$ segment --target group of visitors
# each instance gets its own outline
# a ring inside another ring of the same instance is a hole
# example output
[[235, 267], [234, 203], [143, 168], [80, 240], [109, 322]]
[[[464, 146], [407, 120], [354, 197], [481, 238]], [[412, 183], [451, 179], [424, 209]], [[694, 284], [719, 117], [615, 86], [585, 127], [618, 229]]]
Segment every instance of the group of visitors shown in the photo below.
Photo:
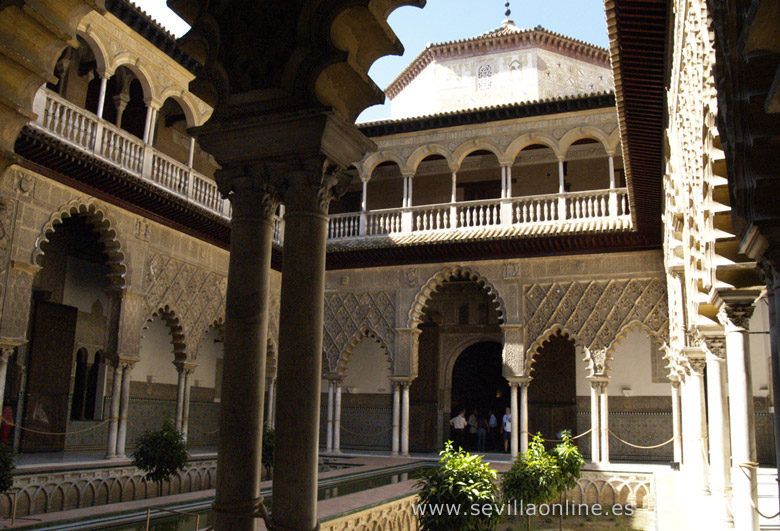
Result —
[[503, 439], [503, 452], [509, 452], [512, 427], [511, 410], [507, 407], [500, 424], [493, 410], [488, 410], [487, 415], [480, 415], [478, 409], [474, 408], [472, 414], [466, 419], [466, 408], [462, 408], [450, 421], [453, 444], [457, 448], [485, 453], [489, 451], [494, 452], [502, 450], [501, 440]]

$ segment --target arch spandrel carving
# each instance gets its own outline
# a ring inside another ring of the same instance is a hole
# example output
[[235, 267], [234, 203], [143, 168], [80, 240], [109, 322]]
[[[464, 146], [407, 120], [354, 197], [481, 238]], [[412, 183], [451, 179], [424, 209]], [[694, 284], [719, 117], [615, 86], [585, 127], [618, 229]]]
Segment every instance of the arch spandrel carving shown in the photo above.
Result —
[[525, 312], [527, 355], [529, 368], [534, 355], [545, 341], [556, 333], [565, 333], [590, 354], [589, 362], [597, 370], [598, 366], [593, 364], [601, 360], [606, 364], [618, 338], [632, 327], [641, 326], [658, 342], [664, 344], [668, 341], [668, 305], [665, 286], [660, 278], [541, 284], [535, 284], [525, 288]]

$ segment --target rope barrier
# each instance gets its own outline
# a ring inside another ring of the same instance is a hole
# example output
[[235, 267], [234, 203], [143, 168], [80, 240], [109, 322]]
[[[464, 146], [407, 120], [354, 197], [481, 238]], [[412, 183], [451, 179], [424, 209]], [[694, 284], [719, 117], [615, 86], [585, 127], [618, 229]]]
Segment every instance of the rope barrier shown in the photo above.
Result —
[[[749, 469], [757, 470], [759, 467], [759, 463], [755, 462], [747, 462], [743, 463], [738, 463], [737, 465], [749, 481], [751, 479], [746, 470]], [[758, 514], [760, 516], [765, 519], [770, 520], [780, 516], [780, 511], [772, 516], [767, 516], [762, 513], [755, 504], [751, 495], [750, 499], [750, 503], [752, 507]]]
[[[592, 432], [592, 428], [591, 428], [586, 431], [570, 438], [571, 440], [575, 440], [585, 436], [586, 435]], [[544, 439], [545, 442], [563, 442], [563, 439]], [[534, 435], [536, 434], [526, 431], [520, 431], [519, 434], [523, 434]]]
[[386, 429], [379, 432], [374, 433], [370, 433], [356, 432], [348, 429], [341, 425], [340, 428], [341, 430], [354, 435], [369, 437], [373, 437], [385, 434], [391, 432], [393, 428]]
[[608, 429], [608, 432], [615, 438], [622, 443], [634, 448], [641, 449], [652, 449], [659, 448], [663, 446], [667, 445], [673, 442], [675, 438], [673, 437], [666, 441], [662, 443], [654, 445], [648, 446], [644, 446], [636, 445], [625, 440], [616, 435], [611, 429]]
[[94, 430], [111, 421], [116, 419], [110, 418], [104, 420], [93, 426], [79, 430], [63, 432], [50, 432], [33, 429], [16, 424], [12, 421], [2, 420], [2, 423], [12, 426], [28, 432], [44, 435], [53, 435], [58, 436], [76, 434], [82, 433]]

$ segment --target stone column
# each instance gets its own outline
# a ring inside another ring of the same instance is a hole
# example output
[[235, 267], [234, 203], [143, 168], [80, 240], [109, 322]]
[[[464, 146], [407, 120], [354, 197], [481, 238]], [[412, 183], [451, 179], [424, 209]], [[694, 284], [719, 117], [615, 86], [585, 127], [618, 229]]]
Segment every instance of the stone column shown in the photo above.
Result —
[[112, 459], [116, 457], [116, 450], [118, 430], [118, 424], [120, 408], [122, 381], [122, 366], [116, 359], [110, 362], [114, 365], [112, 388], [107, 446], [106, 459]]
[[510, 381], [510, 409], [511, 423], [510, 446], [510, 454], [513, 460], [518, 456], [518, 437], [519, 425], [518, 418], [519, 414], [518, 407], [518, 383], [516, 382]]
[[326, 439], [326, 451], [330, 452], [333, 448], [333, 428], [334, 416], [333, 418], [334, 410], [334, 397], [333, 380], [327, 380], [328, 382], [327, 409]]
[[120, 396], [119, 421], [117, 430], [116, 457], [121, 458], [125, 457], [126, 440], [129, 410], [131, 375], [134, 363], [125, 361], [122, 361], [122, 383]]
[[757, 468], [756, 457], [755, 424], [749, 344], [749, 321], [754, 309], [753, 305], [738, 299], [727, 300], [720, 310], [719, 317], [725, 327], [730, 421], [731, 419], [732, 486], [734, 526], [741, 531], [757, 531], [759, 527], [757, 508]]
[[182, 425], [181, 430], [184, 440], [187, 441], [188, 435], [188, 425], [190, 413], [190, 400], [192, 381], [192, 376], [194, 371], [194, 367], [188, 367], [185, 372], [184, 395], [182, 417]]
[[519, 434], [520, 438], [520, 450], [522, 453], [526, 453], [528, 449], [529, 439], [528, 416], [528, 389], [531, 379], [532, 378], [528, 377], [523, 379], [520, 383], [520, 430]]
[[[772, 398], [774, 425], [776, 462], [780, 467], [780, 272], [777, 267], [767, 261], [762, 264], [767, 280], [767, 292], [770, 327], [770, 332], [772, 380]], [[778, 479], [778, 487], [780, 490], [780, 473]]]
[[396, 382], [393, 382], [393, 405], [392, 428], [392, 454], [396, 456], [399, 452], [400, 444], [400, 435], [399, 431], [400, 417], [400, 384]]
[[594, 464], [599, 463], [601, 459], [600, 454], [600, 437], [599, 406], [600, 382], [590, 379], [591, 393], [591, 432], [590, 436], [591, 440], [591, 462]]
[[705, 365], [705, 352], [699, 347], [690, 347], [685, 349], [685, 354], [689, 363], [690, 370], [682, 387], [683, 427], [683, 445], [685, 468], [691, 480], [691, 486], [701, 495], [709, 495], [707, 463], [707, 432], [704, 393], [703, 376]]
[[9, 358], [14, 352], [15, 346], [11, 345], [2, 345], [0, 348], [0, 410], [2, 410], [2, 406], [4, 401], [6, 381], [7, 370]]
[[610, 455], [609, 452], [609, 432], [608, 421], [609, 417], [608, 406], [608, 379], [605, 377], [600, 384], [600, 431], [601, 435], [600, 462], [602, 464], [609, 464]]
[[216, 528], [248, 531], [256, 529], [255, 514], [260, 495], [265, 372], [266, 366], [272, 226], [273, 216], [277, 203], [274, 191], [268, 187], [260, 176], [252, 178], [239, 169], [232, 174], [222, 170], [217, 176], [220, 192], [232, 202], [231, 246], [225, 310], [223, 376], [219, 429], [219, 445], [215, 504]]
[[182, 423], [184, 402], [185, 386], [185, 371], [182, 363], [174, 362], [178, 375], [177, 392], [175, 426], [178, 431], [182, 431]]
[[121, 128], [123, 114], [124, 110], [129, 102], [129, 94], [121, 93], [114, 96], [113, 97], [114, 104], [116, 109], [116, 126]]
[[266, 426], [273, 427], [274, 409], [275, 379], [271, 377], [272, 378], [266, 378], [267, 398], [266, 410], [266, 414], [264, 422]]
[[100, 75], [101, 80], [100, 85], [99, 93], [97, 110], [96, 114], [98, 118], [102, 118], [104, 113], [106, 90], [107, 88], [108, 76], [106, 72], [101, 72]]
[[730, 503], [731, 480], [730, 473], [730, 438], [725, 361], [725, 338], [721, 335], [707, 335], [705, 340], [709, 352], [706, 358], [707, 380], [707, 422], [709, 430], [710, 480], [710, 487], [714, 502], [714, 506], [719, 513], [720, 519], [725, 527], [733, 527], [733, 518], [729, 507]]
[[680, 382], [678, 378], [671, 381], [672, 420], [673, 424], [673, 456], [674, 462], [681, 463], [683, 462], [682, 432], [680, 408]]
[[341, 410], [342, 390], [341, 381], [336, 381], [332, 382], [335, 388], [334, 405], [333, 444], [333, 451], [340, 454], [340, 437], [341, 415]]
[[405, 456], [409, 456], [409, 431], [410, 421], [409, 417], [410, 413], [410, 401], [409, 392], [410, 382], [402, 382], [402, 415], [401, 438], [401, 454]]
[[338, 183], [339, 168], [316, 156], [290, 167], [285, 176], [287, 187], [284, 193], [285, 213], [285, 236], [280, 313], [278, 378], [279, 382], [277, 411], [281, 421], [276, 425], [273, 495], [273, 524], [281, 529], [313, 530], [317, 525], [317, 492], [322, 344], [324, 312], [325, 258], [328, 218], [327, 214], [333, 187]]

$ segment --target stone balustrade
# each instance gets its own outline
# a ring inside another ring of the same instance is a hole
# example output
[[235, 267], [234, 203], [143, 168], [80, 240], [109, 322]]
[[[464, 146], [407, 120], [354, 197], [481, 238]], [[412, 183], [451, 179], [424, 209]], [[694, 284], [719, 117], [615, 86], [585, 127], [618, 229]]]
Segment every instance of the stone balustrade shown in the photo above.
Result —
[[[328, 241], [453, 230], [506, 227], [549, 226], [553, 224], [598, 221], [630, 221], [627, 188], [613, 189], [437, 204], [330, 215]], [[116, 126], [73, 104], [44, 87], [36, 97], [35, 110], [39, 118], [31, 125], [70, 145], [227, 220], [232, 214], [230, 202], [221, 197], [215, 182], [187, 165], [177, 161]], [[278, 215], [274, 220], [273, 241], [280, 246], [284, 238], [284, 223]], [[593, 230], [591, 223], [582, 230]]]

